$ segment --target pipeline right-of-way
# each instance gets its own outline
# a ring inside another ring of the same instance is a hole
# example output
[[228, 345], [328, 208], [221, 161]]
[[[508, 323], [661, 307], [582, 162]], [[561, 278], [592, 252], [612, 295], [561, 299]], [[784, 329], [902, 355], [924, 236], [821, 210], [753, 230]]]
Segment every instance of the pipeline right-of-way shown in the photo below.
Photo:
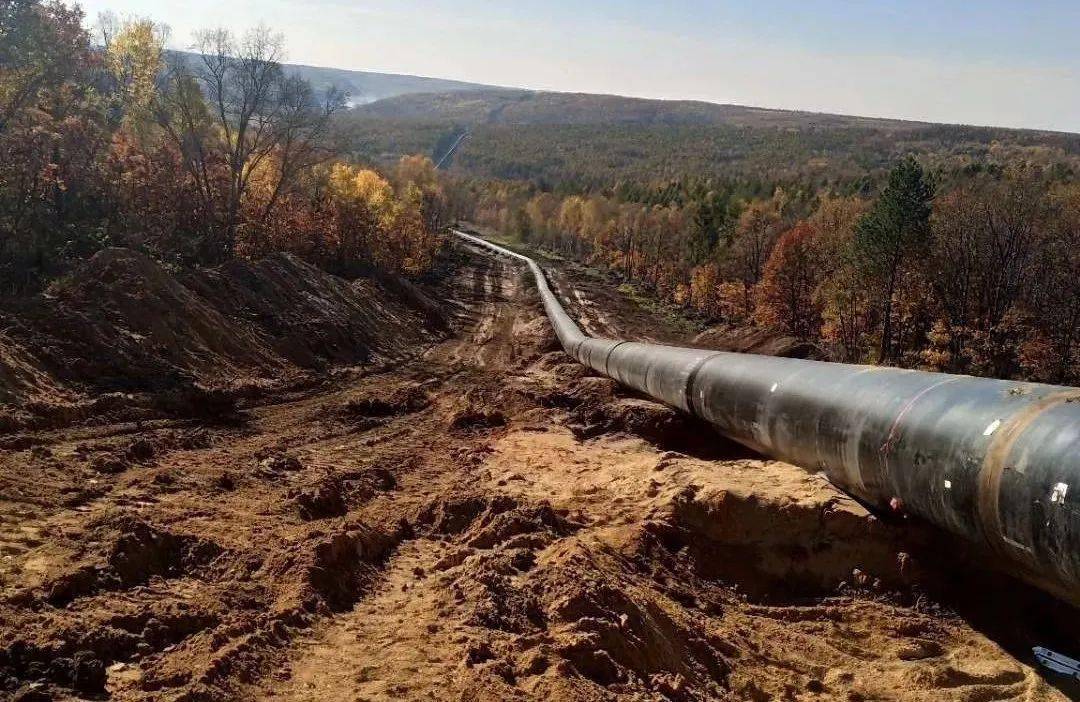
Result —
[[649, 396], [710, 422], [724, 435], [763, 454], [825, 474], [834, 484], [865, 502], [883, 507], [897, 506], [952, 533], [989, 548], [1001, 567], [1080, 607], [1080, 388], [880, 367], [761, 356], [587, 337], [565, 312], [535, 261], [474, 236], [454, 231], [462, 239], [530, 266], [546, 311], [565, 353], [591, 368]]

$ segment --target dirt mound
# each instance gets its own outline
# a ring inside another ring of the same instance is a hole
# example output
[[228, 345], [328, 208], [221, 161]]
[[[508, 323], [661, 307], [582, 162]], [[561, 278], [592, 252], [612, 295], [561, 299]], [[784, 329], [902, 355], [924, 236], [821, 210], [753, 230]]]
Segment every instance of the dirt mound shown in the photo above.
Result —
[[141, 521], [128, 518], [120, 521], [113, 527], [119, 532], [104, 563], [89, 565], [61, 578], [46, 587], [44, 599], [52, 607], [64, 607], [78, 598], [102, 592], [127, 589], [146, 583], [152, 578], [173, 578], [188, 574], [210, 563], [223, 552], [215, 543], [187, 536], [179, 536]]
[[569, 414], [569, 427], [579, 439], [588, 439], [608, 434], [623, 433], [639, 437], [662, 449], [715, 458], [754, 455], [749, 450], [717, 434], [711, 426], [670, 407], [637, 396], [605, 397], [608, 386], [603, 383], [589, 383], [583, 381], [602, 381], [607, 379], [584, 378], [582, 383], [583, 388], [570, 394], [571, 398], [589, 398], [576, 406]]
[[389, 533], [363, 526], [355, 526], [351, 529], [334, 534], [315, 546], [313, 562], [308, 566], [307, 583], [326, 605], [335, 610], [345, 609], [355, 603], [365, 582], [376, 572], [371, 566], [380, 562], [406, 535], [400, 531]]
[[371, 363], [407, 355], [414, 344], [426, 340], [424, 333], [444, 329], [445, 325], [435, 304], [417, 288], [406, 281], [385, 276], [348, 281], [326, 273], [289, 254], [276, 254], [257, 263], [234, 261], [219, 269], [189, 276], [182, 280], [186, 286], [214, 304], [228, 318], [256, 320], [255, 334], [274, 355], [300, 367], [319, 368], [332, 364]]
[[[212, 541], [164, 529], [126, 514], [100, 522], [88, 562], [44, 584], [14, 595], [7, 604], [24, 603], [26, 620], [18, 630], [21, 637], [6, 642], [0, 651], [0, 687], [15, 688], [20, 680], [38, 685], [49, 682], [94, 695], [104, 692], [106, 665], [144, 651], [166, 647], [218, 621], [220, 615], [162, 601], [150, 593], [168, 582], [183, 582], [186, 578], [211, 579], [225, 568], [228, 555]], [[114, 596], [114, 592], [145, 601], [114, 609], [107, 620], [93, 619], [87, 610]], [[61, 637], [39, 637], [41, 623], [60, 618], [66, 613], [73, 613], [60, 625]]]
[[590, 403], [579, 406], [572, 415], [573, 427], [580, 438], [588, 438], [605, 433], [624, 432], [636, 435], [658, 444], [672, 443], [690, 432], [689, 423], [685, 416], [671, 408], [652, 401], [632, 398], [619, 398], [609, 402]]
[[[789, 494], [768, 494], [736, 487], [700, 491], [691, 486], [674, 498], [668, 523], [650, 527], [668, 550], [679, 553], [684, 562], [691, 564], [699, 576], [734, 586], [749, 597], [774, 602], [835, 593], [849, 589], [876, 590], [905, 588], [917, 580], [917, 565], [902, 544], [912, 544], [914, 527], [903, 533], [884, 524], [851, 499], [840, 495], [826, 497], [807, 491], [802, 483], [787, 479]], [[783, 484], [783, 473], [776, 471], [778, 486]]]
[[[39, 367], [33, 355], [4, 331], [0, 331], [0, 404], [6, 404], [21, 399], [33, 400], [64, 396], [63, 392], [50, 376]], [[0, 316], [0, 323], [7, 325], [11, 322]]]
[[97, 698], [105, 692], [107, 671], [137, 670], [139, 661], [146, 661], [145, 669], [132, 681], [144, 694], [184, 687], [199, 699], [232, 699], [217, 687], [223, 678], [252, 675], [266, 667], [272, 650], [317, 615], [350, 608], [378, 570], [377, 565], [406, 534], [399, 529], [384, 530], [353, 521], [322, 532], [312, 532], [310, 543], [268, 557], [228, 550], [208, 539], [172, 531], [128, 515], [104, 520], [90, 539], [93, 553], [85, 563], [48, 582], [0, 602], [3, 613], [20, 618], [10, 621], [15, 637], [0, 644], [0, 700], [6, 692], [54, 687], [71, 689]]
[[295, 490], [290, 496], [297, 506], [298, 512], [302, 519], [308, 521], [344, 515], [352, 508], [378, 493], [393, 489], [396, 485], [396, 481], [392, 473], [384, 468], [375, 467], [360, 471], [352, 471], [328, 476], [309, 486]]
[[826, 350], [814, 344], [769, 330], [725, 325], [720, 325], [703, 331], [692, 339], [691, 345], [697, 347], [725, 351], [814, 360], [829, 360], [829, 354]]
[[[1024, 604], [1015, 583], [994, 591], [984, 570], [975, 576], [977, 563], [957, 563], [957, 547], [909, 522], [891, 525], [835, 490], [821, 477], [780, 462], [745, 456], [718, 461], [660, 449], [616, 424], [600, 435], [583, 441], [576, 429], [525, 425], [496, 437], [481, 466], [506, 501], [544, 500], [585, 526], [564, 537], [514, 543], [529, 552], [453, 550], [441, 561], [452, 581], [464, 586], [475, 563], [507, 576], [506, 580], [489, 575], [484, 587], [461, 587], [458, 611], [470, 618], [496, 592], [514, 607], [491, 618], [468, 620], [487, 629], [467, 682], [479, 699], [603, 700], [619, 696], [644, 700], [895, 699], [899, 700], [1062, 699], [1022, 660], [1032, 641], [1064, 642], [1041, 613], [1062, 612], [1040, 599]], [[951, 612], [958, 605], [983, 630], [1009, 645], [1009, 653]], [[975, 591], [997, 603], [978, 605], [990, 618], [963, 605]], [[971, 582], [949, 586], [969, 571]]]
[[434, 303], [409, 282], [384, 277], [348, 281], [326, 273], [288, 254], [277, 254], [258, 262], [234, 261], [218, 269], [177, 276], [143, 255], [122, 248], [101, 251], [48, 295], [10, 303], [0, 317], [0, 430], [35, 424], [58, 425], [104, 412], [91, 401], [107, 393], [152, 393], [161, 400], [145, 409], [177, 413], [213, 405], [213, 397], [191, 399], [192, 393], [206, 393], [205, 387], [254, 388], [287, 384], [335, 366], [375, 364], [408, 356], [442, 333], [445, 325]]
[[342, 413], [348, 417], [363, 418], [379, 418], [412, 413], [426, 408], [430, 403], [430, 398], [421, 384], [409, 384], [404, 386], [393, 389], [389, 395], [382, 394], [374, 395], [367, 393], [362, 393], [346, 401], [342, 408]]
[[708, 628], [690, 612], [647, 588], [639, 586], [632, 577], [621, 577], [618, 566], [608, 562], [610, 558], [577, 544], [569, 544], [557, 557], [554, 566], [543, 575], [544, 608], [550, 618], [555, 651], [583, 678], [612, 692], [651, 693], [660, 699], [683, 700], [714, 699], [725, 694], [730, 665], [724, 656], [725, 643], [707, 634]]

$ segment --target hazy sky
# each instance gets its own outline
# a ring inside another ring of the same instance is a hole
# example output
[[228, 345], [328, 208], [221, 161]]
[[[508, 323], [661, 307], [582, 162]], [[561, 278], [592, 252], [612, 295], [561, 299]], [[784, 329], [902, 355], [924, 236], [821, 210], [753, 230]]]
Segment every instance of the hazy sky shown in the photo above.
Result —
[[144, 0], [85, 0], [81, 3], [91, 19], [101, 10], [144, 16], [169, 24], [174, 48], [186, 48], [194, 29], [220, 25], [237, 30], [262, 22], [285, 35], [290, 62], [431, 76], [530, 88], [675, 98], [886, 117], [1080, 131], [1080, 0], [748, 0], [744, 2], [656, 0], [356, 0], [189, 0], [173, 3]]

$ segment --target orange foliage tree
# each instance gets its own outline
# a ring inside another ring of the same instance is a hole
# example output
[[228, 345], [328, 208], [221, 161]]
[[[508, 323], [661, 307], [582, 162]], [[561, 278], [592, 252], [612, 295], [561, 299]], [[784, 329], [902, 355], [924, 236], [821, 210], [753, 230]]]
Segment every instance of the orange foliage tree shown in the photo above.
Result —
[[802, 221], [780, 236], [765, 265], [761, 281], [756, 290], [756, 316], [761, 323], [778, 328], [802, 341], [817, 337], [821, 323], [821, 312], [817, 290], [824, 273], [821, 252], [817, 239], [819, 233], [806, 222]]

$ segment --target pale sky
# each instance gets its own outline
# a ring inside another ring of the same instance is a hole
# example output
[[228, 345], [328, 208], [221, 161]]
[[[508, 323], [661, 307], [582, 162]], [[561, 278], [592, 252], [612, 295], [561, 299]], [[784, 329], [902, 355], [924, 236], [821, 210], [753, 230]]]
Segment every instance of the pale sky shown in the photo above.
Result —
[[152, 18], [171, 26], [173, 48], [186, 48], [195, 29], [222, 26], [239, 31], [261, 22], [285, 35], [289, 62], [447, 78], [516, 87], [662, 98], [680, 98], [769, 107], [971, 124], [1039, 128], [1080, 132], [1080, 0], [747, 0], [743, 2], [692, 0], [425, 0], [306, 0], [189, 0], [173, 3], [144, 0], [82, 0], [89, 21], [103, 10]]

